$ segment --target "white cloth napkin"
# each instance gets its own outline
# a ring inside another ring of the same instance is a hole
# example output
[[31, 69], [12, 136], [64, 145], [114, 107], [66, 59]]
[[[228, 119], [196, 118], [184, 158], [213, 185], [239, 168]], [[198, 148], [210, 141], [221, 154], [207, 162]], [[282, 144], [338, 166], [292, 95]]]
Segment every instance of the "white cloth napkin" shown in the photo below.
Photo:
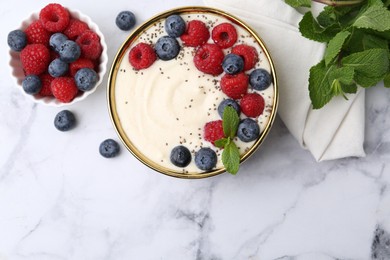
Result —
[[264, 41], [273, 59], [279, 84], [280, 98], [278, 113], [291, 133], [301, 145], [309, 150], [317, 161], [328, 160], [352, 156], [364, 156], [363, 144], [364, 138], [364, 106], [365, 100], [364, 89], [360, 89], [357, 94], [348, 96], [348, 102], [341, 97], [335, 98], [320, 110], [312, 110], [308, 88], [309, 68], [318, 63], [323, 57], [325, 45], [305, 38], [299, 33], [298, 24], [302, 17], [301, 13], [289, 6], [282, 0], [204, 0], [205, 5], [223, 10], [241, 19], [252, 27]]

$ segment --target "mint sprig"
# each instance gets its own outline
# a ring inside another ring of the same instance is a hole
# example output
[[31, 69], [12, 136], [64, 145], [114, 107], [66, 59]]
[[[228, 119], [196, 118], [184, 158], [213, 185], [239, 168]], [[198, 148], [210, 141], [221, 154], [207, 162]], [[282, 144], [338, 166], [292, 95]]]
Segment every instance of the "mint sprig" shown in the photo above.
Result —
[[215, 141], [215, 145], [220, 148], [223, 148], [222, 157], [222, 162], [226, 169], [226, 171], [234, 175], [238, 172], [239, 168], [240, 158], [240, 154], [238, 148], [234, 142], [234, 138], [236, 134], [238, 128], [239, 122], [239, 117], [236, 111], [230, 106], [226, 106], [223, 113], [223, 131], [225, 137]]
[[[367, 88], [375, 85], [383, 80], [385, 87], [390, 87], [390, 55], [389, 51], [390, 37], [390, 0], [351, 0], [347, 1], [335, 0], [314, 0], [329, 5], [315, 18], [309, 10], [300, 21], [299, 27], [301, 34], [305, 37], [312, 40], [327, 43], [324, 59], [310, 69], [309, 84], [309, 94], [314, 109], [322, 108], [334, 97], [340, 95], [347, 98], [346, 94], [356, 93], [359, 86]], [[310, 7], [312, 2], [303, 0], [285, 0], [286, 3], [294, 7]]]

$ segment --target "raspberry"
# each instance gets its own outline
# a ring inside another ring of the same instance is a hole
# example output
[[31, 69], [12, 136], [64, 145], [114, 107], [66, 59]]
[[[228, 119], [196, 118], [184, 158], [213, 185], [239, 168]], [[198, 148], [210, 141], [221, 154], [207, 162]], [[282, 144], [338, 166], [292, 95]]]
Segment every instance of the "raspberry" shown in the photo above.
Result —
[[197, 50], [193, 60], [195, 65], [198, 70], [208, 74], [214, 75], [218, 75], [222, 73], [223, 72], [222, 63], [224, 59], [224, 54], [223, 52], [217, 45], [213, 44], [205, 44], [202, 46]]
[[94, 64], [91, 60], [84, 58], [80, 58], [74, 62], [70, 64], [69, 71], [70, 69], [70, 74], [73, 78], [74, 77], [76, 73], [79, 69], [86, 68], [94, 69]]
[[241, 97], [247, 93], [249, 78], [246, 74], [242, 72], [243, 73], [235, 74], [236, 75], [225, 74], [222, 78], [220, 83], [222, 91], [228, 96], [231, 98], [236, 99], [240, 99]]
[[51, 89], [53, 94], [55, 98], [61, 102], [66, 103], [67, 103], [71, 102], [78, 93], [78, 89], [75, 82], [73, 78], [69, 77], [59, 77], [52, 80], [51, 85]]
[[68, 10], [61, 5], [55, 3], [51, 3], [46, 6], [40, 11], [39, 18], [43, 26], [47, 31], [54, 32], [59, 32], [63, 31], [67, 27], [69, 23], [70, 17]]
[[241, 99], [240, 104], [242, 112], [246, 115], [246, 116], [255, 118], [262, 114], [264, 109], [265, 104], [264, 100], [262, 96], [256, 93], [249, 93], [251, 94], [247, 94]]
[[86, 30], [76, 39], [76, 43], [80, 46], [82, 55], [82, 57], [89, 59], [94, 60], [98, 59], [100, 56], [102, 51], [102, 47], [100, 43], [100, 39], [98, 35], [94, 32], [90, 30]]
[[228, 48], [233, 46], [237, 40], [237, 33], [235, 28], [232, 24], [228, 23], [224, 23], [217, 25], [212, 31], [212, 38], [215, 43], [216, 44], [223, 49]]
[[204, 138], [205, 140], [211, 142], [214, 146], [216, 141], [220, 139], [225, 137], [224, 136], [222, 120], [215, 120], [217, 121], [212, 121], [205, 124], [204, 129]]
[[67, 27], [63, 32], [68, 38], [72, 40], [76, 40], [77, 37], [81, 35], [84, 31], [89, 30], [89, 29], [88, 25], [84, 22], [80, 20], [72, 18], [71, 18]]
[[202, 45], [207, 42], [210, 36], [209, 30], [208, 29], [204, 23], [198, 20], [191, 20], [187, 25], [186, 31], [180, 37], [184, 44], [184, 45], [192, 47], [196, 47]]
[[53, 96], [53, 94], [51, 88], [51, 83], [54, 79], [55, 78], [50, 75], [51, 74], [45, 73], [39, 76], [41, 80], [42, 86], [42, 87], [39, 93], [37, 93], [41, 96]]
[[50, 52], [48, 48], [44, 45], [42, 44], [29, 44], [21, 51], [20, 56], [22, 66], [26, 75], [35, 74], [33, 75], [38, 75], [46, 71], [48, 66], [50, 62]]
[[25, 29], [25, 33], [27, 38], [27, 43], [32, 44], [39, 43], [47, 46], [49, 43], [50, 38], [50, 34], [43, 26], [39, 20], [33, 22]]
[[153, 64], [156, 59], [156, 55], [154, 49], [149, 45], [145, 43], [139, 43], [130, 50], [129, 55], [129, 61], [132, 66], [137, 70], [144, 69], [149, 67]]
[[236, 54], [240, 56], [244, 59], [244, 69], [245, 71], [250, 69], [253, 68], [258, 61], [258, 55], [256, 50], [254, 47], [243, 44], [241, 44], [233, 47], [231, 53]]

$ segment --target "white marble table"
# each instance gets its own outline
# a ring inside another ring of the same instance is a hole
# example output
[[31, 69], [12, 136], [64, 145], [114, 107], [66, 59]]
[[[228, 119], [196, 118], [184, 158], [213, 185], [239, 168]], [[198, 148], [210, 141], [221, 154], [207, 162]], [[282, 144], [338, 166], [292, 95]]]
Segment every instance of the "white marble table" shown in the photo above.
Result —
[[[315, 162], [310, 153], [300, 148], [278, 117], [269, 136], [259, 151], [244, 164], [236, 177], [226, 174], [204, 180], [185, 180], [168, 177], [154, 172], [139, 162], [123, 148], [119, 157], [108, 160], [98, 154], [98, 145], [106, 138], [118, 139], [109, 118], [106, 101], [106, 78], [98, 90], [84, 101], [67, 108], [75, 112], [79, 122], [75, 129], [65, 133], [57, 131], [53, 125], [54, 116], [61, 109], [34, 104], [16, 89], [8, 69], [6, 37], [32, 11], [39, 10], [48, 1], [3, 1], [0, 11], [1, 59], [0, 68], [0, 259], [56, 259], [190, 259], [315, 260], [390, 259], [390, 110], [390, 91], [383, 88], [367, 90], [365, 158], [351, 158], [319, 163]], [[106, 36], [111, 64], [114, 55], [127, 34], [116, 28], [114, 21], [116, 14], [125, 9], [133, 10], [140, 23], [155, 14], [170, 8], [185, 5], [202, 5], [201, 0], [156, 2], [148, 1], [69, 1], [61, 3], [89, 14]]]

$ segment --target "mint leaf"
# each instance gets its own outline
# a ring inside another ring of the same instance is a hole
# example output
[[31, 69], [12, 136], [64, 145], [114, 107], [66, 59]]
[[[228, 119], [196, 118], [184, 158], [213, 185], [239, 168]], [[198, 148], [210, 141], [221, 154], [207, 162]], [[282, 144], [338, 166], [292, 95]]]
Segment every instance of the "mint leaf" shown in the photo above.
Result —
[[337, 24], [334, 24], [328, 27], [321, 27], [314, 18], [311, 12], [306, 12], [299, 24], [299, 29], [302, 35], [307, 38], [315, 41], [322, 42], [327, 42], [331, 40], [333, 38], [334, 34], [340, 31], [340, 29]]
[[239, 122], [239, 118], [237, 113], [235, 109], [229, 106], [226, 106], [223, 113], [223, 129], [225, 137], [227, 137], [234, 138], [236, 134]]
[[359, 28], [371, 29], [377, 31], [383, 32], [384, 31], [390, 30], [390, 11], [386, 8], [382, 6], [378, 5], [373, 5], [360, 15], [353, 24], [354, 27]]
[[364, 51], [365, 50], [378, 48], [381, 49], [386, 49], [387, 52], [388, 50], [388, 44], [387, 40], [381, 38], [377, 36], [368, 34], [365, 34], [362, 39], [362, 43]]
[[384, 85], [386, 88], [390, 88], [390, 73], [388, 73], [384, 78]]
[[340, 83], [350, 85], [348, 84], [353, 84], [354, 80], [354, 76], [355, 72], [353, 68], [351, 67], [339, 67], [341, 68], [336, 68], [332, 69], [329, 73], [329, 78], [334, 80], [336, 79], [340, 81]]
[[356, 83], [360, 85], [361, 86], [366, 88], [371, 87], [375, 85], [381, 81], [384, 77], [384, 75], [380, 76], [368, 76], [361, 73], [355, 75], [355, 79]]
[[320, 26], [321, 25], [323, 27], [327, 27], [332, 25], [336, 23], [336, 15], [334, 11], [334, 8], [330, 6], [326, 6], [320, 14], [318, 15], [317, 20]]
[[376, 78], [383, 77], [386, 72], [387, 74], [389, 67], [389, 55], [387, 50], [383, 49], [371, 49], [356, 53], [355, 53], [343, 58], [341, 61], [342, 65], [347, 67], [351, 67], [357, 72], [356, 75], [360, 74], [366, 77], [371, 78]]
[[342, 31], [337, 34], [336, 34], [334, 38], [330, 40], [327, 47], [325, 51], [325, 64], [328, 65], [340, 52], [346, 40], [350, 35], [351, 33], [347, 31]]
[[298, 7], [311, 7], [311, 0], [285, 0], [286, 3], [295, 8]]
[[229, 137], [227, 138], [222, 138], [218, 140], [217, 140], [214, 142], [215, 146], [219, 148], [223, 148], [231, 141]]
[[321, 62], [314, 66], [310, 69], [309, 84], [309, 93], [312, 103], [314, 109], [318, 109], [322, 107], [332, 99], [333, 93], [331, 87], [332, 81], [329, 80], [329, 74], [334, 68], [334, 66], [327, 67], [323, 59]]
[[238, 172], [239, 168], [240, 158], [239, 150], [234, 142], [228, 142], [230, 143], [226, 144], [222, 153], [222, 162], [226, 169], [226, 171], [234, 175]]
[[346, 93], [353, 94], [357, 92], [357, 87], [356, 83], [349, 84], [345, 84], [341, 83], [341, 88], [344, 93]]

